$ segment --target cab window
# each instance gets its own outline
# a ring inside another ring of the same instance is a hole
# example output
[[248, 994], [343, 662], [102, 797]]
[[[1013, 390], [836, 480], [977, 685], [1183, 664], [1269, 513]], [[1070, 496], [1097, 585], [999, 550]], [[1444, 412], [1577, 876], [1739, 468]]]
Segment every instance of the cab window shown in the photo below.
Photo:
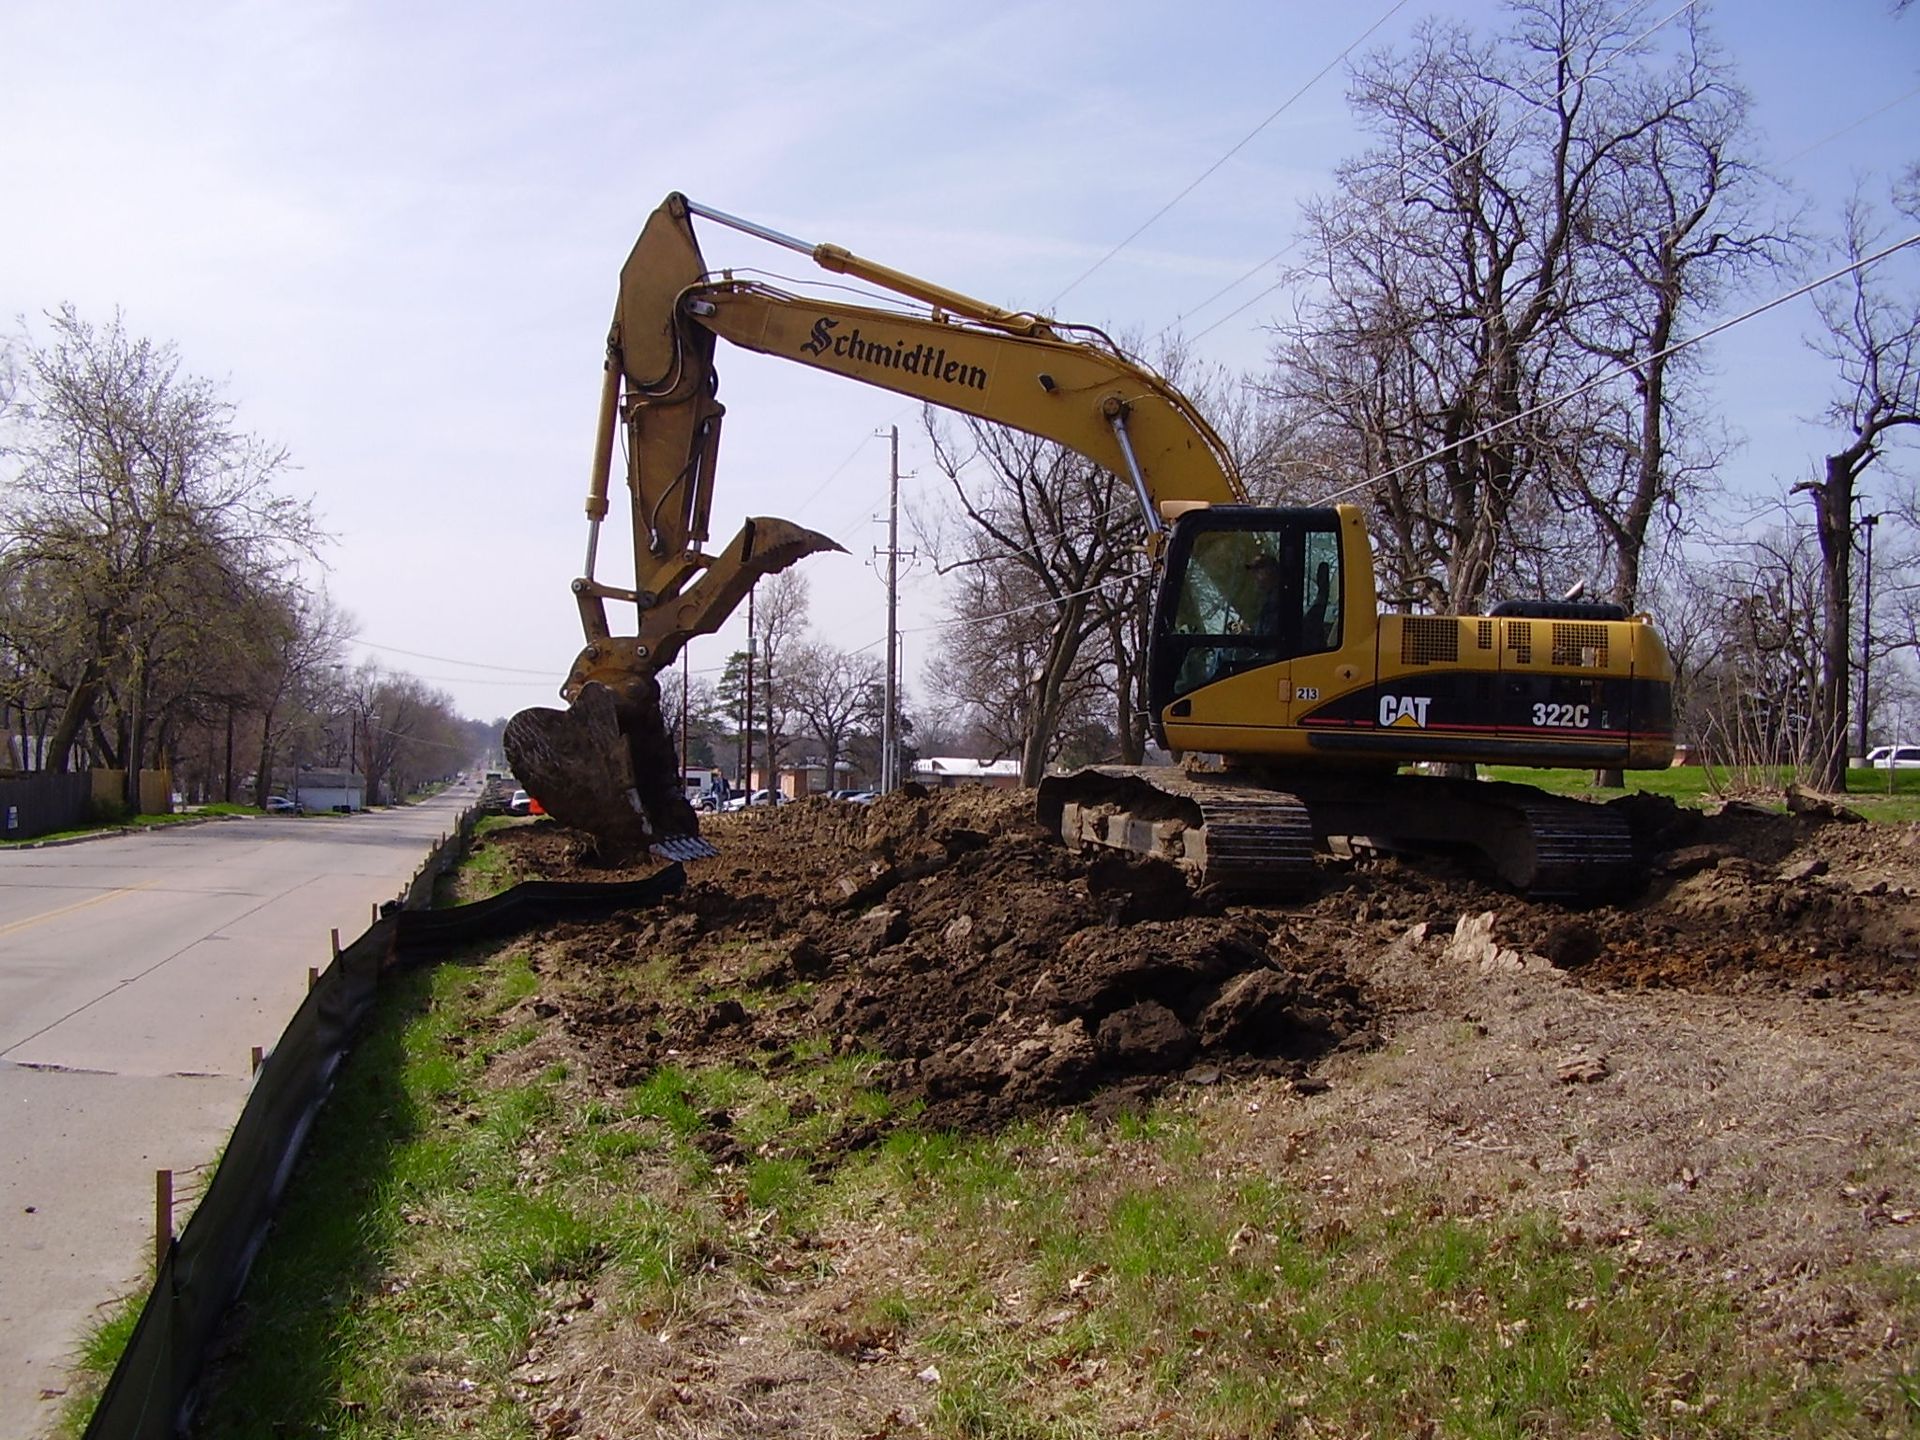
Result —
[[1171, 668], [1175, 696], [1252, 667], [1338, 648], [1342, 627], [1340, 534], [1336, 529], [1277, 528], [1269, 530], [1236, 527], [1205, 531], [1195, 536], [1185, 561], [1168, 630], [1177, 659]]
[[1326, 530], [1313, 530], [1305, 533], [1302, 585], [1303, 607], [1297, 654], [1312, 654], [1340, 648], [1341, 622], [1342, 582], [1339, 532]]

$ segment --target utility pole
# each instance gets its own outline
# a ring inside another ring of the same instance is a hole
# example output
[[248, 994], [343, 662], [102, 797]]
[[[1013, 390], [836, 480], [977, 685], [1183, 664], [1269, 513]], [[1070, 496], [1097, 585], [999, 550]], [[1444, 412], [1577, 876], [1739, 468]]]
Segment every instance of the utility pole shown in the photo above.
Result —
[[680, 717], [680, 757], [682, 788], [684, 792], [685, 773], [689, 766], [689, 713], [690, 691], [690, 666], [689, 653], [683, 644], [682, 655], [683, 666]]
[[887, 653], [884, 698], [881, 793], [891, 793], [897, 786], [897, 709], [898, 705], [897, 650], [897, 595], [898, 569], [897, 520], [899, 475], [898, 454], [898, 426], [890, 426], [891, 442], [887, 588]]
[[754, 651], [755, 647], [754, 588], [750, 588], [748, 598], [748, 621], [749, 633], [747, 639], [745, 701], [743, 723], [744, 757], [742, 783], [750, 804], [755, 787], [753, 781], [753, 759]]
[[[1874, 532], [1881, 518], [1880, 514], [1864, 514], [1858, 523], [1865, 531], [1865, 550], [1863, 588], [1863, 642], [1860, 671], [1860, 700], [1858, 722], [1859, 755], [1864, 759], [1868, 752], [1869, 703], [1870, 699], [1869, 678], [1872, 638], [1872, 546]], [[1897, 733], [1894, 738], [1897, 744], [1901, 738]]]

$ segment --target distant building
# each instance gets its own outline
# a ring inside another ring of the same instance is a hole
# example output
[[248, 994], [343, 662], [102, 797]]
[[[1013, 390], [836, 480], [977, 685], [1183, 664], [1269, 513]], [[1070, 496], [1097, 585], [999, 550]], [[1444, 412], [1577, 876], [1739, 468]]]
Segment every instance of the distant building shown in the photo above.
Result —
[[286, 796], [310, 812], [359, 811], [366, 808], [364, 776], [355, 771], [300, 769], [296, 775], [290, 771], [275, 771], [273, 794]]
[[1014, 789], [1020, 785], [1020, 762], [1013, 759], [982, 760], [956, 757], [932, 757], [916, 761], [913, 767], [912, 779], [920, 784], [936, 788], [971, 786], [998, 789]]
[[797, 764], [783, 764], [781, 768], [780, 789], [791, 798], [802, 798], [808, 795], [863, 788], [855, 782], [859, 773], [850, 762], [841, 759], [830, 772], [823, 758], [814, 757]]

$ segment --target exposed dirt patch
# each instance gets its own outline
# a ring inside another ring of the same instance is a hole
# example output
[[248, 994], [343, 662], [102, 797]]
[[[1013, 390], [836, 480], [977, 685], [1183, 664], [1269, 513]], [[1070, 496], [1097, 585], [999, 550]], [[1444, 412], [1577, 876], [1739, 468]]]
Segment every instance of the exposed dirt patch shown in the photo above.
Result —
[[[577, 988], [566, 1015], [623, 1082], [634, 1082], [666, 1059], [779, 1050], [803, 1037], [826, 1036], [841, 1049], [877, 1052], [891, 1062], [883, 1083], [929, 1127], [983, 1127], [1076, 1101], [1137, 1105], [1189, 1070], [1297, 1077], [1330, 1049], [1371, 1039], [1370, 1004], [1331, 946], [1304, 948], [1276, 938], [1275, 919], [1257, 911], [1199, 908], [1179, 872], [1117, 856], [1085, 860], [1050, 842], [1028, 822], [1021, 798], [955, 793], [852, 806], [816, 801], [713, 825], [723, 858], [692, 867], [689, 888], [657, 911], [566, 933], [556, 946], [570, 972], [590, 979], [605, 961], [666, 953], [705, 982], [677, 1001]], [[564, 858], [564, 837], [531, 827], [499, 842], [525, 846], [525, 863], [547, 869]], [[758, 1005], [753, 994], [787, 987], [810, 981], [808, 1000]]]

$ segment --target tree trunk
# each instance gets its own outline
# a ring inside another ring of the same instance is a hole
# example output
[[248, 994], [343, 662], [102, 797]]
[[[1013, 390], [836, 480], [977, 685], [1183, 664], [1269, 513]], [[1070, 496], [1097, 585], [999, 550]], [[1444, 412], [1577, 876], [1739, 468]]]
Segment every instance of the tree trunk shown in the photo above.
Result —
[[1115, 659], [1116, 732], [1120, 765], [1137, 766], [1143, 763], [1147, 725], [1144, 675], [1145, 657], [1138, 649], [1127, 644], [1124, 618], [1116, 616], [1109, 620], [1109, 645]]
[[1857, 469], [1871, 448], [1864, 441], [1826, 459], [1824, 480], [1803, 485], [1815, 498], [1816, 533], [1822, 560], [1821, 670], [1814, 718], [1817, 729], [1811, 740], [1811, 778], [1816, 788], [1835, 793], [1845, 791], [1850, 682], [1851, 595], [1850, 590], [1851, 518]]
[[264, 807], [266, 800], [271, 793], [274, 733], [274, 712], [269, 710], [263, 718], [259, 762], [256, 777], [254, 804], [259, 807]]
[[98, 665], [90, 661], [79, 684], [70, 691], [47, 747], [46, 769], [63, 772], [68, 771], [70, 753], [82, 727], [90, 717], [99, 682]]
[[1022, 785], [1036, 787], [1045, 775], [1052, 743], [1058, 727], [1062, 695], [1076, 653], [1086, 606], [1085, 597], [1076, 595], [1066, 601], [1059, 619], [1049, 635], [1046, 663], [1036, 684], [1034, 699], [1022, 748]]

